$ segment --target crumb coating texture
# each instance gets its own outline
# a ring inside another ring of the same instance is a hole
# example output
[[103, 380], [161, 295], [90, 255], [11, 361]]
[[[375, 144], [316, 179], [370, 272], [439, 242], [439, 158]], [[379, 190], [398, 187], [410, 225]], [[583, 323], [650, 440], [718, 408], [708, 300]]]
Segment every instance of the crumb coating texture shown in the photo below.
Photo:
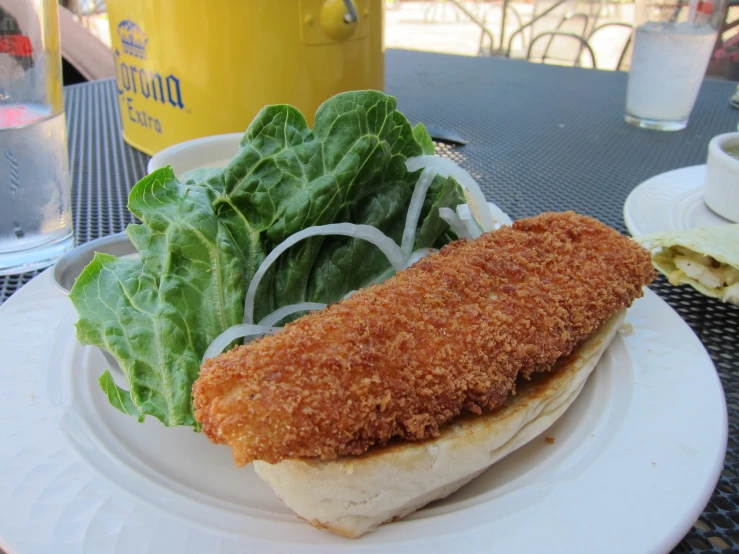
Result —
[[324, 459], [361, 454], [374, 444], [383, 444], [394, 437], [416, 440], [438, 436], [440, 427], [464, 411], [476, 413], [500, 406], [515, 389], [516, 378], [551, 369], [558, 358], [569, 353], [618, 310], [629, 306], [655, 277], [649, 253], [634, 242], [592, 218], [570, 212], [542, 214], [472, 240], [454, 242], [383, 283], [367, 288], [320, 312], [306, 315], [276, 334], [239, 347], [206, 362], [193, 389], [197, 417], [205, 434], [215, 442], [229, 444], [238, 466], [256, 459], [274, 463], [286, 458], [317, 457]]

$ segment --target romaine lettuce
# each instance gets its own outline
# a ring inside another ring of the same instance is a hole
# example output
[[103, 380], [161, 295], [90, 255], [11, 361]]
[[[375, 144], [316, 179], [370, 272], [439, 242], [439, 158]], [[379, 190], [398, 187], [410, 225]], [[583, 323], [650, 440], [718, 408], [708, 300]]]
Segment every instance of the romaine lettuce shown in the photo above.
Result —
[[[198, 425], [193, 416], [190, 389], [199, 372], [200, 359], [211, 341], [227, 328], [242, 321], [245, 290], [260, 263], [275, 246], [295, 232], [311, 226], [342, 222], [374, 225], [400, 244], [408, 205], [420, 172], [408, 173], [405, 160], [429, 152], [433, 145], [422, 124], [413, 129], [404, 116], [395, 110], [397, 100], [374, 90], [344, 93], [327, 100], [317, 111], [313, 130], [309, 129], [301, 113], [289, 105], [265, 107], [248, 128], [234, 160], [223, 170], [205, 172], [180, 184], [170, 168], [159, 169], [138, 182], [129, 196], [129, 210], [143, 222], [126, 230], [140, 254], [141, 261], [98, 254], [82, 273], [69, 294], [79, 315], [76, 334], [80, 342], [110, 350], [124, 371], [129, 391], [118, 387], [107, 370], [99, 380], [113, 407], [142, 420], [147, 414], [156, 417], [165, 425]], [[280, 306], [305, 301], [328, 303], [339, 300], [344, 294], [391, 274], [387, 260], [373, 245], [356, 239], [318, 237], [302, 241], [283, 255], [259, 287], [256, 321]], [[438, 246], [453, 238], [437, 210], [464, 202], [461, 190], [453, 179], [435, 178], [424, 203], [416, 239], [416, 248]]]

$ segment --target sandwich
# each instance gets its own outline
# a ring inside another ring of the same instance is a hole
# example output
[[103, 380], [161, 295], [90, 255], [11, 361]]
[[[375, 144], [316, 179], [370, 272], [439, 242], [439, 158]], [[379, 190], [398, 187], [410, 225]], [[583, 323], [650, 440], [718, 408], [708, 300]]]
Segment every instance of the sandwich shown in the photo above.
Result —
[[499, 459], [532, 439], [554, 422], [574, 400], [622, 321], [624, 312], [655, 276], [648, 251], [596, 220], [569, 212], [541, 214], [471, 240], [451, 243], [388, 280], [365, 289], [321, 311], [306, 315], [275, 333], [205, 361], [193, 390], [196, 418], [211, 441], [228, 445], [238, 466], [254, 462], [255, 470], [302, 519], [347, 537], [356, 537], [458, 489]]
[[140, 259], [97, 254], [76, 281], [69, 296], [78, 313], [77, 339], [115, 356], [121, 374], [102, 369], [98, 382], [112, 407], [139, 421], [154, 417], [165, 426], [188, 426], [232, 450], [236, 465], [254, 464], [254, 469], [302, 519], [348, 537], [357, 537], [455, 491], [499, 459], [547, 429], [574, 400], [623, 320], [623, 313], [655, 276], [648, 251], [596, 220], [572, 213], [549, 213], [515, 222], [487, 200], [472, 176], [450, 160], [433, 156], [434, 145], [422, 124], [413, 127], [397, 109], [395, 99], [376, 91], [353, 91], [328, 99], [317, 111], [312, 130], [299, 110], [285, 105], [266, 106], [247, 129], [236, 156], [226, 168], [191, 173], [178, 178], [169, 166], [152, 172], [132, 188], [127, 206], [139, 222], [126, 229]]

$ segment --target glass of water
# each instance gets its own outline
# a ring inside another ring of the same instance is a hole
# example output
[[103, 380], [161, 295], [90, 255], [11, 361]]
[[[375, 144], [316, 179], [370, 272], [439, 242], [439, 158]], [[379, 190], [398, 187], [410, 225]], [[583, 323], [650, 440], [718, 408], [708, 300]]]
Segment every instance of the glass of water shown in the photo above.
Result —
[[57, 0], [0, 0], [0, 275], [18, 274], [50, 265], [62, 254], [73, 246], [73, 229], [70, 194], [70, 182], [65, 120], [62, 93], [62, 79]]
[[628, 80], [625, 118], [628, 123], [644, 128], [667, 131], [681, 130], [686, 127], [706, 71], [724, 15], [724, 0], [635, 0], [635, 15], [636, 25], [631, 66]]

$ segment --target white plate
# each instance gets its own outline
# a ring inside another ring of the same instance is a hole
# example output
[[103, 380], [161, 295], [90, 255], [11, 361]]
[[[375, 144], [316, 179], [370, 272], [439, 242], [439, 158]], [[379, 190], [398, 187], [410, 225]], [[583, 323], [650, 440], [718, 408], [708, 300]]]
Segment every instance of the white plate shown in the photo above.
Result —
[[0, 485], [0, 547], [15, 554], [95, 553], [150, 554], [271, 552], [288, 553], [348, 551], [385, 554], [402, 548], [407, 554], [432, 552], [547, 553], [597, 552], [605, 554], [668, 552], [689, 530], [710, 497], [722, 467], [727, 437], [727, 418], [723, 392], [717, 374], [701, 343], [679, 316], [651, 291], [634, 305], [627, 318], [634, 333], [618, 335], [572, 408], [544, 434], [557, 440], [551, 445], [540, 436], [453, 495], [355, 542], [313, 529], [288, 511], [250, 467], [235, 468], [228, 450], [185, 428], [165, 429], [152, 417], [143, 425], [111, 408], [96, 382], [105, 362], [97, 349], [79, 346], [74, 337], [75, 314], [69, 299], [54, 289], [47, 271], [19, 291], [0, 308]]
[[656, 232], [675, 231], [708, 226], [730, 224], [731, 222], [710, 210], [703, 201], [703, 194], [706, 169], [706, 165], [697, 165], [674, 170], [657, 175], [638, 185], [628, 196], [624, 206], [623, 214], [626, 226], [632, 236], [644, 235]]
[[238, 149], [239, 144], [244, 135], [243, 133], [232, 133], [199, 138], [176, 144], [157, 153], [152, 157], [147, 165], [147, 172], [150, 173], [155, 170], [168, 165], [172, 166], [175, 174], [178, 178], [191, 170], [205, 168], [218, 168], [225, 167], [234, 157]]

